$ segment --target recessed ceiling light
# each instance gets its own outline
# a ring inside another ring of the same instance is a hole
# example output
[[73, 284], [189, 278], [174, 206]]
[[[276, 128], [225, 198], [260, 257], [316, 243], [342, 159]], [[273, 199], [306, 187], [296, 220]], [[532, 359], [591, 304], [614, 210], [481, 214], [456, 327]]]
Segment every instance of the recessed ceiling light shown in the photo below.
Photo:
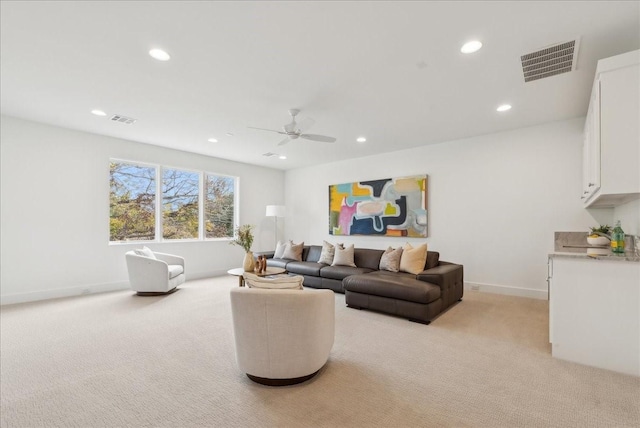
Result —
[[234, 134], [230, 132], [228, 132], [224, 135], [231, 137], [235, 135]]
[[512, 106], [508, 104], [504, 104], [497, 107], [496, 111], [497, 110], [499, 112], [504, 112], [509, 110], [513, 107]]
[[475, 40], [466, 43], [462, 46], [461, 51], [461, 52], [466, 54], [475, 52], [479, 50], [482, 46], [482, 42]]
[[156, 59], [160, 61], [167, 61], [170, 59], [170, 55], [165, 51], [160, 49], [152, 49], [149, 51], [149, 55], [155, 59]]
[[106, 113], [104, 111], [96, 109], [92, 110], [91, 109], [91, 113], [97, 116], [106, 116]]
[[213, 143], [217, 143], [218, 141], [218, 140], [214, 138], [210, 138], [206, 141]]
[[357, 142], [362, 143], [366, 142], [368, 140], [364, 137], [358, 137], [356, 140]]
[[281, 155], [280, 154], [279, 159], [283, 160], [287, 159], [287, 156], [283, 155]]

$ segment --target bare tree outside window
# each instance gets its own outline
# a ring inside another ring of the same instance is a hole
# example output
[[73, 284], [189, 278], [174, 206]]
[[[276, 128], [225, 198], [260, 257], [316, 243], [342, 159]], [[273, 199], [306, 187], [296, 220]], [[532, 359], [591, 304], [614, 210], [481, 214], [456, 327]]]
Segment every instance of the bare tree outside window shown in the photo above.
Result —
[[151, 240], [155, 240], [156, 168], [121, 162], [110, 162], [110, 241]]
[[162, 174], [163, 234], [163, 239], [197, 239], [199, 230], [199, 206], [198, 202], [199, 194], [199, 173], [174, 169], [164, 169]]
[[205, 174], [205, 228], [206, 238], [225, 238], [234, 236], [234, 199], [235, 181], [233, 177], [218, 176], [209, 174]]

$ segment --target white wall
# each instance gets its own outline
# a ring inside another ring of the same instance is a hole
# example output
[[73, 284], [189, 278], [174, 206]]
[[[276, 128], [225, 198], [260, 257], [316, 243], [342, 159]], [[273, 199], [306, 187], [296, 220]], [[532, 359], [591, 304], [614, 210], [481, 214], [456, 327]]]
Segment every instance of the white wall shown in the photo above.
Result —
[[[265, 217], [265, 205], [284, 203], [284, 175], [282, 171], [254, 166], [102, 136], [70, 130], [2, 116], [0, 145], [1, 167], [1, 268], [0, 297], [2, 304], [108, 290], [128, 287], [124, 253], [142, 244], [109, 245], [109, 158], [118, 158], [239, 176], [240, 224], [250, 223], [257, 226], [254, 251], [273, 247], [274, 219]], [[229, 268], [242, 265], [243, 250], [224, 241], [164, 243], [147, 244], [154, 250], [182, 255], [185, 259], [188, 279], [225, 274]]]
[[554, 251], [554, 231], [586, 231], [597, 222], [583, 207], [580, 199], [582, 166], [582, 135], [584, 117], [513, 131], [476, 137], [309, 168], [287, 171], [285, 181], [286, 204], [288, 211], [286, 234], [291, 240], [320, 245], [322, 241], [354, 243], [357, 247], [380, 248], [403, 245], [407, 239], [366, 237], [334, 237], [328, 234], [328, 185], [362, 180], [422, 174], [428, 174], [428, 248], [441, 253], [441, 259], [464, 265], [466, 286], [479, 285], [481, 290], [543, 298], [547, 296], [547, 254]]
[[640, 235], [640, 200], [636, 200], [614, 208], [613, 213], [613, 220], [609, 224], [614, 225], [615, 221], [620, 220], [622, 228], [626, 234], [635, 235]]

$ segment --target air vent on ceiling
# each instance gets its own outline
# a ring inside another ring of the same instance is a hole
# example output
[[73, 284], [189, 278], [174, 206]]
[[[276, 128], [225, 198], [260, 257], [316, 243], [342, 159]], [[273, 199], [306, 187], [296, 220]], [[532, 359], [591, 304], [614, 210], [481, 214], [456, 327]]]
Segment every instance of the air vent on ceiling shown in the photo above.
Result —
[[110, 120], [126, 124], [132, 124], [136, 122], [136, 119], [120, 115], [113, 115], [110, 119]]
[[262, 155], [266, 157], [276, 156], [278, 154], [270, 152], [267, 152]]
[[521, 59], [525, 82], [536, 80], [572, 71], [576, 69], [577, 58], [579, 43], [579, 38], [568, 42], [556, 44], [538, 51], [521, 56]]

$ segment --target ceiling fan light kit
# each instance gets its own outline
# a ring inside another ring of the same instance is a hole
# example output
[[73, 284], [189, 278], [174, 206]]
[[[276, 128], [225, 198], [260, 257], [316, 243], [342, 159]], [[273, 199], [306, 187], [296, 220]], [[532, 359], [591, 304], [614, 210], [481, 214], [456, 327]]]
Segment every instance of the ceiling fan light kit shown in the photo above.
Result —
[[308, 134], [302, 133], [316, 122], [309, 118], [304, 119], [299, 125], [296, 121], [296, 116], [300, 113], [300, 109], [289, 109], [289, 113], [292, 119], [290, 123], [284, 125], [281, 131], [255, 127], [248, 127], [251, 129], [255, 129], [263, 131], [274, 132], [286, 136], [286, 138], [278, 143], [279, 146], [286, 144], [290, 141], [300, 138], [312, 141], [332, 143], [336, 141], [336, 138], [328, 136], [315, 134]]

